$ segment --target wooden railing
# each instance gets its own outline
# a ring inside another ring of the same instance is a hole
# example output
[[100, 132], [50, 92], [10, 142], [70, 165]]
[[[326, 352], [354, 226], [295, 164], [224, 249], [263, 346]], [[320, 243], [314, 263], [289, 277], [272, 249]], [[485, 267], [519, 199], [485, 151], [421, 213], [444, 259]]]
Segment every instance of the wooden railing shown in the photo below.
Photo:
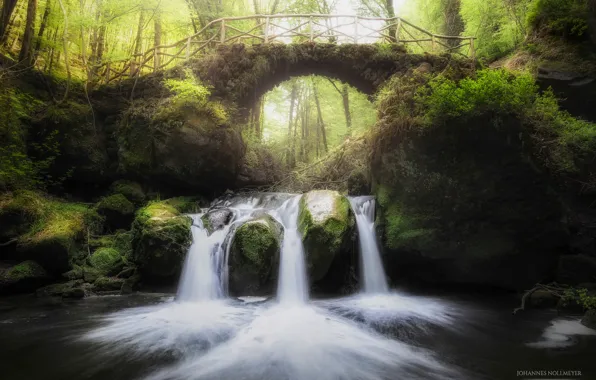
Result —
[[449, 36], [434, 34], [399, 17], [389, 18], [380, 18], [343, 15], [303, 14], [277, 14], [222, 18], [212, 21], [196, 33], [172, 44], [156, 46], [145, 51], [122, 60], [105, 62], [96, 69], [103, 83], [107, 83], [165, 69], [208, 51], [221, 44], [258, 44], [319, 42], [341, 44], [349, 43], [356, 44], [382, 42], [400, 44], [409, 44], [409, 48], [413, 53], [430, 52], [435, 53], [450, 52], [475, 59], [475, 37]]

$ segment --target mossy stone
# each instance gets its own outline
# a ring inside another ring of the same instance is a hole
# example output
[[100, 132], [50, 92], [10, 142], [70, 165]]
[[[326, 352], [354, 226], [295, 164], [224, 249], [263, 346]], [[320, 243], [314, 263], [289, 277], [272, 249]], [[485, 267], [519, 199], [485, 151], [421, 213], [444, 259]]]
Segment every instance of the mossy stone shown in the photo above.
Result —
[[116, 194], [102, 198], [98, 203], [96, 207], [99, 214], [105, 217], [106, 225], [114, 230], [119, 229], [128, 229], [133, 219], [135, 207], [123, 194]]
[[596, 330], [596, 310], [590, 310], [586, 312], [581, 321], [581, 323], [585, 326]]
[[229, 286], [231, 294], [242, 295], [255, 295], [265, 286], [270, 278], [274, 263], [279, 261], [280, 247], [282, 228], [270, 215], [264, 215], [258, 218], [245, 222], [235, 232], [230, 253], [229, 264]]
[[31, 260], [29, 260], [15, 265], [3, 270], [0, 269], [0, 293], [19, 293], [32, 291], [36, 288], [48, 282], [51, 278], [40, 264]]
[[120, 253], [117, 249], [111, 248], [100, 248], [94, 252], [89, 259], [91, 266], [95, 268], [104, 273], [117, 272], [121, 269], [122, 265], [122, 257]]
[[355, 223], [348, 199], [337, 192], [328, 190], [315, 190], [303, 195], [301, 200], [298, 221], [298, 225], [303, 241], [306, 253], [306, 258], [310, 280], [315, 282], [324, 278], [335, 259], [341, 255], [349, 255], [348, 251], [354, 232]]
[[151, 281], [173, 281], [179, 273], [191, 242], [191, 227], [192, 221], [190, 217], [184, 216], [174, 207], [165, 201], [153, 202], [138, 211], [133, 226], [133, 259], [137, 264], [140, 272], [145, 279]]
[[120, 290], [125, 281], [124, 279], [115, 278], [109, 277], [99, 277], [94, 283], [94, 289], [101, 292], [106, 291], [113, 291]]
[[113, 183], [110, 188], [112, 194], [121, 194], [134, 204], [139, 205], [143, 203], [146, 199], [146, 195], [141, 186], [141, 185], [135, 182], [126, 180], [118, 180]]

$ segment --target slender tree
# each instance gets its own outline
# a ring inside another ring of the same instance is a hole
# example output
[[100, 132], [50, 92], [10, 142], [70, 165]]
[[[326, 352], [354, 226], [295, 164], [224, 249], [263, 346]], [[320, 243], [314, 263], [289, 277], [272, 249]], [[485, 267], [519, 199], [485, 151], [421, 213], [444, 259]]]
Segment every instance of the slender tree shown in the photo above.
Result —
[[27, 66], [32, 66], [33, 62], [33, 39], [35, 26], [35, 22], [37, 9], [37, 0], [28, 0], [27, 13], [25, 28], [23, 36], [21, 48], [19, 56], [19, 62]]
[[321, 131], [321, 134], [325, 151], [326, 152], [328, 152], [328, 147], [326, 134], [325, 125], [323, 119], [320, 103], [317, 89], [314, 83], [313, 81], [313, 83], [312, 88], [318, 115], [317, 118], [317, 124]]
[[10, 23], [11, 18], [17, 4], [18, 0], [4, 0], [2, 7], [0, 23], [0, 44], [2, 45], [6, 43], [8, 35], [8, 27]]
[[52, 1], [51, 0], [47, 0], [39, 29], [36, 40], [35, 45], [34, 51], [36, 55], [39, 54], [40, 48], [41, 48], [41, 44], [45, 31], [47, 27], [49, 15], [50, 14]]

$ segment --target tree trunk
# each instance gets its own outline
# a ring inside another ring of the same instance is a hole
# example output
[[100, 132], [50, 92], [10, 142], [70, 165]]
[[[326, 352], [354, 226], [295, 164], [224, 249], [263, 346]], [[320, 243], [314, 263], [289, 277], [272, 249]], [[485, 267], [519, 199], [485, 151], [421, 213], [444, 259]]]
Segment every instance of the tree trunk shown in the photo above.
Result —
[[142, 9], [140, 13], [134, 45], [133, 55], [135, 55], [131, 62], [130, 72], [131, 76], [135, 75], [138, 69], [137, 66], [137, 59], [141, 60], [144, 58], [135, 56], [141, 54], [142, 46], [142, 35], [144, 23], [144, 10]]
[[290, 106], [288, 128], [288, 146], [286, 158], [286, 162], [289, 167], [291, 167], [291, 138], [293, 119], [294, 110], [297, 92], [297, 87], [296, 83], [293, 83], [291, 92], [290, 101]]
[[344, 110], [344, 113], [346, 121], [346, 136], [350, 138], [352, 131], [352, 123], [350, 111], [349, 98], [349, 89], [347, 84], [343, 84], [342, 89], [342, 98]]
[[65, 65], [67, 73], [67, 81], [65, 93], [62, 101], [66, 100], [68, 96], [70, 87], [71, 75], [69, 62], [68, 49], [68, 16], [65, 6], [64, 8], [63, 0], [58, 0], [63, 14], [64, 19], [63, 28], [64, 28], [63, 33], [63, 45]]
[[4, 0], [3, 3], [2, 10], [0, 16], [0, 45], [2, 45], [6, 42], [8, 34], [8, 26], [10, 22], [12, 15], [18, 1], [19, 0]]
[[262, 102], [262, 98], [259, 98], [255, 103], [252, 110], [253, 118], [253, 126], [255, 134], [259, 140], [260, 139], [261, 133], [261, 114]]
[[37, 0], [28, 0], [27, 13], [25, 28], [20, 52], [19, 57], [19, 62], [27, 66], [32, 66], [33, 62], [33, 40], [37, 7]]
[[[385, 0], [386, 9], [387, 15], [385, 15], [389, 18], [394, 18], [395, 16], [395, 11], [393, 3], [393, 0]], [[397, 26], [393, 25], [388, 28], [388, 32], [390, 37], [390, 41], [395, 41], [395, 35], [397, 30]], [[392, 21], [393, 24], [396, 21]]]
[[157, 71], [161, 65], [161, 59], [160, 50], [157, 46], [161, 45], [162, 31], [161, 19], [160, 10], [157, 10], [155, 14], [154, 23], [154, 48], [155, 46], [154, 55], [154, 71]]
[[589, 7], [589, 12], [588, 19], [589, 31], [591, 40], [595, 45], [596, 43], [596, 0], [590, 0], [588, 5]]
[[[459, 36], [464, 30], [465, 26], [460, 12], [461, 4], [461, 0], [442, 0], [442, 6], [443, 10], [444, 22], [442, 34], [450, 36]], [[456, 46], [461, 42], [457, 40], [447, 40], [447, 44], [451, 46]]]
[[45, 30], [47, 26], [47, 23], [50, 12], [51, 6], [51, 0], [47, 0], [42, 19], [41, 23], [36, 40], [35, 49], [34, 49], [36, 57], [39, 53], [39, 51], [41, 47], [41, 44]]
[[313, 90], [318, 116], [318, 124], [321, 131], [321, 134], [323, 141], [325, 152], [328, 152], [328, 147], [327, 143], [325, 127], [323, 119], [317, 90], [316, 86], [313, 83]]

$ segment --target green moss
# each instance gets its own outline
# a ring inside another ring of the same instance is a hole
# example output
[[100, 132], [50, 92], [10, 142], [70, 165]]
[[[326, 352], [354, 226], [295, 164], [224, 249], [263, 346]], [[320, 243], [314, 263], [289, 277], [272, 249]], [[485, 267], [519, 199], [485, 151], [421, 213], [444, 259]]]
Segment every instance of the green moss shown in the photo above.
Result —
[[244, 260], [259, 269], [262, 275], [266, 277], [268, 275], [272, 259], [279, 250], [279, 234], [273, 224], [267, 216], [253, 221], [248, 222], [239, 227], [234, 236], [234, 240], [232, 248], [234, 252], [239, 252]]
[[300, 202], [300, 209], [298, 217], [298, 226], [305, 246], [309, 271], [314, 281], [320, 280], [327, 272], [335, 256], [339, 254], [350, 241], [354, 225], [354, 219], [350, 209], [349, 201], [337, 192], [325, 190], [317, 190], [303, 195]]
[[159, 201], [154, 201], [137, 212], [132, 231], [133, 235], [132, 245], [133, 249], [133, 259], [138, 265], [142, 273], [150, 277], [161, 277], [174, 276], [180, 269], [183, 261], [191, 242], [190, 231], [192, 220], [188, 217], [181, 215], [177, 208], [173, 206], [177, 202]]
[[122, 257], [119, 251], [113, 248], [100, 248], [92, 254], [90, 258], [90, 262], [93, 267], [105, 272], [109, 271], [111, 269], [116, 265], [122, 261]]
[[200, 211], [200, 203], [201, 199], [197, 197], [175, 197], [162, 201], [167, 205], [174, 207], [179, 213], [195, 213]]
[[9, 282], [16, 282], [25, 279], [39, 277], [43, 277], [47, 276], [45, 270], [37, 263], [35, 261], [29, 260], [16, 265], [8, 269], [3, 275], [3, 279]]
[[69, 203], [54, 199], [39, 193], [28, 191], [22, 191], [4, 197], [0, 202], [0, 215], [11, 213], [19, 213], [25, 216], [29, 223], [29, 228], [19, 239], [22, 245], [33, 245], [47, 241], [54, 241], [66, 247], [71, 245], [88, 230], [94, 232], [101, 227], [102, 220], [94, 210], [83, 204]]
[[97, 208], [98, 212], [102, 213], [109, 212], [117, 212], [123, 215], [129, 215], [134, 213], [134, 206], [124, 195], [120, 194], [117, 194], [102, 198], [98, 203]]

